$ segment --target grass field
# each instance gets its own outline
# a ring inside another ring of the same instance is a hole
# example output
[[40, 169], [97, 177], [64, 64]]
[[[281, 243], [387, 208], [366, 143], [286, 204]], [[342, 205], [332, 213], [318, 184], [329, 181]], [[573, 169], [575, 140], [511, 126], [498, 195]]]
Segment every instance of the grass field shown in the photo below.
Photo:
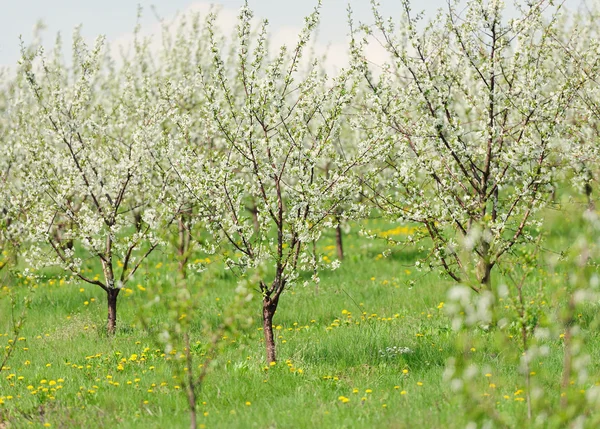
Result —
[[[254, 318], [222, 333], [198, 397], [198, 422], [201, 428], [346, 428], [463, 427], [482, 415], [498, 415], [497, 427], [560, 426], [560, 417], [578, 410], [566, 408], [559, 418], [548, 414], [560, 401], [564, 333], [551, 320], [564, 297], [564, 275], [541, 268], [527, 282], [525, 294], [547, 335], [535, 339], [535, 346], [547, 348], [529, 363], [530, 388], [520, 360], [523, 350], [518, 325], [490, 331], [478, 328], [454, 332], [446, 295], [452, 284], [435, 273], [415, 271], [414, 262], [418, 255], [414, 249], [404, 248], [383, 259], [384, 243], [359, 237], [354, 230], [345, 239], [346, 258], [339, 270], [323, 273], [319, 287], [295, 287], [284, 294], [275, 318], [278, 354], [277, 365], [265, 366], [259, 295], [239, 311]], [[160, 334], [163, 325], [176, 317], [189, 319], [195, 370], [206, 361], [211, 336], [230, 311], [236, 280], [215, 262], [206, 273], [190, 277], [190, 288], [198, 291], [196, 314], [178, 314], [172, 301], [176, 268], [170, 256], [156, 251], [119, 299], [119, 330], [113, 339], [105, 335], [106, 299], [103, 291], [95, 286], [64, 282], [50, 276], [40, 281], [7, 278], [0, 294], [0, 342], [13, 352], [0, 377], [0, 428], [41, 427], [71, 428], [90, 427], [149, 428], [189, 427], [188, 403], [183, 386], [186, 363], [180, 342], [165, 353]], [[600, 345], [595, 322], [597, 305], [591, 303], [578, 314], [582, 350], [597, 357]], [[576, 403], [600, 380], [597, 359], [587, 365], [588, 377], [573, 380], [569, 388], [561, 391]], [[558, 213], [551, 224], [553, 232], [545, 247], [561, 249], [577, 232], [578, 224], [565, 224]], [[10, 296], [16, 297], [15, 316], [19, 315], [24, 295], [33, 298], [22, 329], [13, 344]], [[470, 373], [460, 389], [448, 376], [448, 359], [452, 357]], [[514, 321], [515, 301], [507, 299], [497, 305], [500, 313]], [[330, 258], [336, 257], [332, 233], [318, 243]], [[405, 231], [396, 225], [373, 223], [372, 228], [400, 235]], [[532, 421], [527, 419], [527, 392], [534, 392]], [[537, 400], [535, 392], [544, 392]], [[149, 305], [159, 295], [162, 299]]]

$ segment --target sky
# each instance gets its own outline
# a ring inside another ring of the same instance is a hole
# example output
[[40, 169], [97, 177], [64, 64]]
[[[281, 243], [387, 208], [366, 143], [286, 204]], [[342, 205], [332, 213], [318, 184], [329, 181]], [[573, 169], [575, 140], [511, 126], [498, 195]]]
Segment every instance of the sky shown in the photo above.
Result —
[[[44, 45], [51, 46], [58, 31], [62, 34], [66, 49], [70, 42], [70, 36], [75, 26], [82, 25], [82, 35], [91, 41], [98, 35], [105, 35], [110, 44], [127, 44], [135, 27], [138, 4], [144, 9], [142, 25], [145, 34], [157, 33], [159, 29], [158, 16], [171, 21], [178, 12], [194, 10], [206, 13], [212, 4], [221, 6], [222, 24], [233, 28], [238, 9], [242, 6], [244, 0], [214, 0], [210, 1], [188, 0], [0, 0], [2, 7], [0, 17], [0, 67], [12, 67], [20, 57], [19, 36], [23, 37], [26, 44], [33, 40], [33, 30], [37, 22], [42, 21], [46, 28], [42, 34]], [[355, 14], [355, 21], [371, 21], [370, 0], [323, 0], [322, 16], [318, 42], [322, 49], [326, 49], [333, 62], [338, 63], [344, 60], [348, 30], [346, 18], [346, 8], [349, 2]], [[256, 17], [268, 19], [273, 40], [282, 43], [292, 43], [303, 24], [303, 17], [309, 14], [316, 4], [316, 0], [249, 0], [249, 4]], [[413, 0], [413, 11], [425, 10], [427, 16], [432, 16], [437, 9], [446, 5], [446, 0]], [[383, 14], [391, 17], [400, 15], [400, 0], [379, 0]], [[576, 8], [580, 0], [565, 0], [569, 7]], [[157, 14], [151, 10], [153, 5]]]

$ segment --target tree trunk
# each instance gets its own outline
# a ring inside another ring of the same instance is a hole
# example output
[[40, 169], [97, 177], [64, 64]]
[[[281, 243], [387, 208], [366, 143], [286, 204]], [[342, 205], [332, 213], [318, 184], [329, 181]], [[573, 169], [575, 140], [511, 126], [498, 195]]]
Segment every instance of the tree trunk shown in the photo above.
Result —
[[[313, 239], [312, 243], [313, 247], [313, 273], [316, 279], [316, 277], [318, 272], [317, 267], [317, 253], [316, 240]], [[319, 282], [315, 282], [315, 294], [318, 295], [319, 293]]]
[[107, 290], [108, 311], [107, 328], [107, 332], [109, 336], [113, 336], [116, 331], [117, 309], [117, 299], [120, 289], [116, 288], [112, 288]]
[[194, 393], [190, 393], [190, 388], [188, 388], [188, 401], [190, 409], [190, 428], [193, 429], [197, 429], [197, 415], [195, 401], [195, 395], [192, 394]]
[[342, 229], [339, 220], [336, 229], [336, 245], [338, 258], [341, 262], [344, 258], [343, 246], [342, 235]]
[[260, 226], [258, 218], [258, 210], [256, 206], [256, 204], [255, 203], [252, 207], [248, 208], [248, 209], [252, 216], [253, 224], [255, 232], [259, 232]]
[[266, 348], [267, 359], [267, 363], [276, 362], [276, 351], [273, 330], [273, 318], [277, 308], [277, 303], [278, 299], [272, 300], [266, 297], [263, 300], [263, 329]]
[[187, 258], [183, 259], [181, 259], [178, 264], [178, 271], [183, 279], [186, 279], [187, 277]]
[[481, 286], [480, 291], [488, 290], [486, 291], [492, 291], [491, 276], [491, 271], [493, 267], [492, 263], [490, 261], [490, 244], [484, 239], [481, 244], [480, 251], [481, 258], [479, 261], [477, 268], [477, 276]]
[[178, 270], [184, 280], [187, 278], [187, 263], [189, 256], [189, 251], [191, 240], [191, 233], [189, 230], [189, 225], [186, 225], [185, 218], [185, 214], [182, 213], [178, 219], [178, 258], [179, 256]]
[[595, 205], [592, 198], [592, 191], [591, 180], [585, 184], [585, 192], [587, 200], [588, 206], [589, 211], [595, 211]]
[[[498, 298], [495, 292], [492, 287], [492, 280], [491, 273], [493, 266], [486, 255], [486, 259], [481, 260], [479, 268], [480, 274], [480, 288], [478, 292], [479, 293], [487, 291], [488, 292], [493, 293], [495, 302]], [[488, 327], [490, 329], [495, 329], [498, 324], [498, 319], [496, 301], [491, 307], [490, 323]]]
[[492, 291], [491, 277], [492, 264], [488, 261], [482, 261], [481, 274], [481, 278], [480, 282], [483, 290]]
[[185, 347], [185, 351], [187, 362], [188, 369], [187, 374], [188, 379], [187, 386], [187, 393], [188, 403], [190, 414], [190, 429], [197, 429], [197, 419], [196, 396], [196, 383], [193, 372], [193, 360], [190, 347], [189, 335], [187, 331], [184, 334]]

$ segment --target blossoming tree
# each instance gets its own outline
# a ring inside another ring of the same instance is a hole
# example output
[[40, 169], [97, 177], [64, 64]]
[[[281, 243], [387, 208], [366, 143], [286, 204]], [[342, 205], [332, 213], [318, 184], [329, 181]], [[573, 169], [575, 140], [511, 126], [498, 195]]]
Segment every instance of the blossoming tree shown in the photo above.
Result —
[[[284, 46], [275, 57], [270, 57], [267, 45], [267, 22], [262, 23], [256, 37], [251, 36], [252, 14], [247, 5], [240, 11], [237, 40], [226, 46], [215, 31], [213, 14], [206, 23], [210, 33], [212, 62], [202, 67], [198, 75], [198, 86], [207, 100], [202, 128], [217, 150], [201, 151], [192, 146], [178, 156], [173, 153], [173, 161], [183, 185], [189, 190], [198, 206], [198, 217], [204, 221], [216, 244], [221, 240], [233, 248], [226, 260], [228, 266], [243, 276], [250, 270], [264, 268], [264, 273], [256, 286], [262, 296], [262, 314], [267, 361], [276, 361], [273, 319], [283, 292], [299, 281], [299, 272], [314, 268], [315, 261], [306, 245], [319, 237], [322, 228], [332, 225], [336, 216], [352, 216], [365, 210], [353, 203], [358, 181], [350, 174], [354, 168], [367, 162], [372, 155], [372, 146], [359, 144], [353, 154], [343, 154], [336, 143], [344, 111], [354, 98], [357, 82], [352, 71], [346, 71], [330, 80], [318, 72], [317, 62], [308, 63], [308, 72], [300, 71], [307, 63], [303, 62], [305, 48], [318, 21], [318, 8], [308, 17], [294, 49], [290, 53]], [[329, 162], [329, 175], [318, 174], [317, 167]], [[234, 49], [234, 56], [223, 56], [222, 51]], [[255, 217], [247, 208], [250, 203], [255, 206]], [[336, 210], [343, 204], [347, 204], [341, 215]]]
[[[3, 254], [0, 257], [0, 271], [6, 266], [5, 254], [7, 246], [10, 242], [8, 231], [13, 217], [9, 212], [10, 208], [10, 197], [9, 186], [12, 184], [10, 179], [13, 162], [11, 154], [7, 153], [10, 149], [10, 145], [7, 143], [10, 125], [8, 110], [8, 98], [4, 80], [0, 81], [0, 150], [5, 154], [0, 160], [0, 252]], [[5, 78], [1, 73], [0, 78]]]
[[365, 44], [354, 36], [352, 48], [355, 67], [361, 70], [371, 91], [365, 103], [365, 122], [376, 123], [388, 130], [391, 143], [386, 162], [392, 173], [386, 190], [377, 193], [376, 201], [390, 216], [419, 223], [425, 227], [432, 243], [434, 260], [454, 281], [471, 283], [474, 290], [491, 290], [491, 270], [513, 246], [530, 241], [536, 233], [530, 228], [540, 224], [535, 212], [545, 205], [552, 190], [551, 180], [557, 160], [557, 149], [564, 131], [563, 123], [567, 110], [585, 78], [581, 73], [561, 74], [569, 61], [555, 41], [555, 26], [559, 10], [546, 0], [538, 0], [523, 6], [516, 4], [519, 18], [508, 20], [503, 18], [505, 7], [502, 1], [470, 0], [465, 7], [454, 1], [449, 2], [447, 11], [424, 26], [420, 21], [420, 15], [413, 15], [408, 1], [403, 0], [403, 21], [397, 32], [393, 22], [384, 19], [373, 0], [374, 27], [363, 26], [365, 33], [377, 39], [390, 55], [376, 79], [370, 71], [363, 52]]
[[29, 194], [24, 188], [20, 176], [20, 166], [23, 162], [23, 151], [19, 144], [19, 130], [22, 125], [16, 117], [12, 102], [17, 84], [15, 78], [7, 78], [2, 74], [5, 79], [0, 82], [0, 150], [3, 154], [0, 160], [0, 270], [4, 269], [10, 261], [16, 262], [21, 244], [26, 234], [23, 228], [23, 217], [27, 212], [31, 202]]
[[[38, 267], [56, 265], [70, 272], [79, 279], [102, 288], [107, 294], [108, 309], [107, 328], [109, 334], [115, 334], [117, 315], [117, 298], [121, 289], [132, 277], [143, 261], [160, 243], [155, 231], [169, 215], [171, 209], [164, 191], [167, 175], [154, 169], [154, 151], [165, 137], [161, 126], [170, 113], [165, 103], [157, 102], [154, 93], [157, 84], [149, 76], [140, 74], [138, 67], [125, 65], [117, 72], [106, 56], [103, 39], [99, 38], [90, 50], [82, 38], [76, 31], [73, 46], [73, 65], [68, 69], [61, 61], [60, 47], [48, 60], [41, 49], [34, 53], [23, 52], [20, 70], [27, 84], [22, 87], [16, 102], [24, 126], [20, 131], [20, 140], [27, 157], [23, 165], [23, 183], [37, 202], [26, 218], [32, 244], [27, 256]], [[88, 276], [84, 266], [91, 260], [101, 264], [103, 277]]]
[[562, 24], [556, 35], [556, 40], [560, 45], [564, 54], [572, 60], [568, 67], [562, 70], [563, 74], [581, 73], [587, 78], [584, 86], [578, 95], [568, 117], [570, 144], [564, 145], [563, 150], [564, 163], [568, 168], [564, 169], [566, 174], [570, 176], [575, 187], [581, 192], [586, 195], [588, 208], [593, 211], [595, 207], [594, 198], [594, 189], [598, 180], [598, 162], [600, 158], [600, 147], [597, 140], [600, 135], [600, 86], [598, 80], [600, 69], [600, 59], [598, 55], [600, 51], [598, 18], [600, 17], [599, 5], [592, 5], [587, 7], [585, 11], [570, 15], [568, 19], [563, 20]]

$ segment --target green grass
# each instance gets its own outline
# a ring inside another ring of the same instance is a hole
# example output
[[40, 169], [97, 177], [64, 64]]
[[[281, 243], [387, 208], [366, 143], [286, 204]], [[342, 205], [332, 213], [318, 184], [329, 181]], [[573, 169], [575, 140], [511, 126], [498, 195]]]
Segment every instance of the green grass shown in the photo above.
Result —
[[[253, 316], [253, 322], [224, 335], [198, 396], [198, 423], [208, 428], [344, 428], [465, 427], [473, 415], [463, 410], [474, 404], [499, 411], [510, 427], [526, 423], [526, 404], [522, 399], [526, 380], [519, 367], [521, 348], [518, 328], [487, 332], [476, 327], [466, 335], [455, 332], [443, 302], [452, 283], [433, 273], [415, 271], [413, 264], [418, 254], [413, 248], [395, 252], [389, 258], [381, 258], [382, 244], [351, 234], [345, 238], [347, 258], [340, 269], [323, 274], [318, 290], [313, 286], [288, 289], [275, 316], [278, 359], [276, 366], [266, 366], [260, 316], [260, 300], [256, 297], [243, 312]], [[106, 313], [104, 292], [97, 287], [48, 279], [37, 283], [30, 293], [23, 278], [0, 291], [0, 343], [10, 348], [11, 332], [9, 290], [20, 301], [26, 294], [34, 297], [14, 351], [0, 379], [0, 428], [43, 427], [45, 423], [57, 428], [104, 427], [135, 428], [189, 427], [189, 414], [180, 376], [185, 365], [180, 348], [164, 355], [158, 337], [172, 310], [166, 297], [173, 296], [174, 264], [168, 254], [154, 253], [128, 291], [119, 296], [119, 328], [115, 338], [107, 338], [104, 328]], [[192, 277], [193, 287], [199, 291], [198, 312], [190, 316], [196, 366], [203, 363], [210, 338], [207, 334], [222, 322], [234, 297], [235, 278], [216, 265], [207, 273]], [[549, 353], [531, 363], [532, 384], [545, 390], [550, 405], [559, 403], [563, 350], [560, 332], [550, 330], [549, 337], [537, 343], [549, 346]], [[552, 291], [560, 290], [562, 277], [541, 273], [531, 280], [528, 292], [550, 319], [559, 302]], [[469, 383], [472, 399], [456, 393], [444, 373], [451, 356], [479, 366]], [[600, 343], [594, 321], [597, 307], [591, 304], [578, 318], [586, 336], [585, 351], [597, 355]], [[581, 387], [577, 382], [568, 395], [579, 395], [600, 379], [597, 362], [588, 367], [591, 377]], [[334, 258], [333, 236], [328, 234], [318, 245]], [[410, 354], [381, 353], [391, 347], [408, 347]], [[164, 300], [150, 308], [146, 305], [160, 289]], [[510, 302], [503, 302], [499, 310], [509, 315]], [[536, 297], [538, 284], [544, 283], [543, 297]], [[394, 226], [375, 223], [375, 227], [386, 229]], [[560, 237], [553, 237], [548, 243], [559, 243]]]

